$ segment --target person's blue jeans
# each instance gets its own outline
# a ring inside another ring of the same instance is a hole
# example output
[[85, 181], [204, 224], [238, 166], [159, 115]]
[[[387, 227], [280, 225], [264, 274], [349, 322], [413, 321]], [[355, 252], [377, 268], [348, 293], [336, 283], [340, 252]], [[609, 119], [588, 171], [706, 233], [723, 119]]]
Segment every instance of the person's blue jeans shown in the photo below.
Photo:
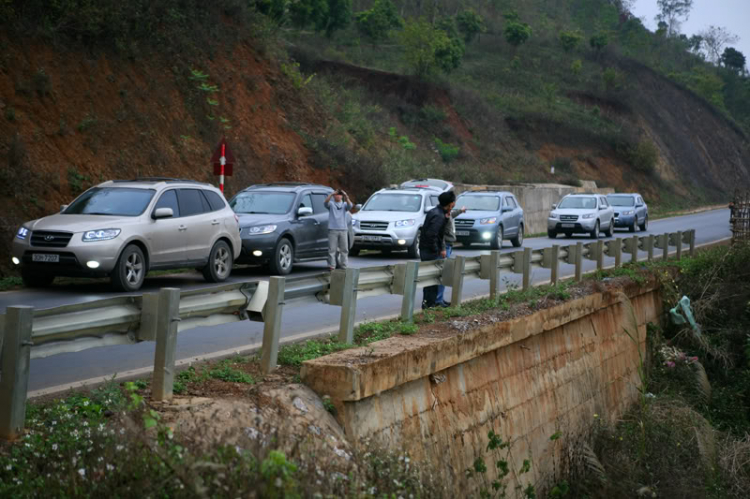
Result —
[[[439, 304], [444, 303], [444, 296], [445, 286], [441, 284], [441, 285], [438, 286], [438, 292], [436, 301], [438, 305]], [[446, 250], [446, 258], [450, 258], [452, 251], [452, 246], [447, 244], [446, 244], [445, 248]]]

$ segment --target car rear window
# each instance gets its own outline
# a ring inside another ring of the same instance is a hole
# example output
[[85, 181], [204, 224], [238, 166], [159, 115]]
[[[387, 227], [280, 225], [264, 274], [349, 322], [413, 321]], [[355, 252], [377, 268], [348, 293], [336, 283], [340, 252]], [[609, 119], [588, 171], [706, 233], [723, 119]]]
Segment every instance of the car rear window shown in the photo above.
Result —
[[225, 208], [226, 206], [224, 199], [216, 193], [212, 191], [204, 190], [203, 193], [206, 197], [210, 205], [212, 211], [218, 211]]
[[66, 208], [63, 214], [79, 214], [113, 216], [128, 216], [133, 217], [141, 215], [146, 209], [155, 194], [155, 189], [146, 189], [115, 187], [94, 187], [85, 192]]
[[181, 216], [185, 217], [204, 213], [204, 205], [205, 201], [198, 189], [179, 189], [178, 196]]

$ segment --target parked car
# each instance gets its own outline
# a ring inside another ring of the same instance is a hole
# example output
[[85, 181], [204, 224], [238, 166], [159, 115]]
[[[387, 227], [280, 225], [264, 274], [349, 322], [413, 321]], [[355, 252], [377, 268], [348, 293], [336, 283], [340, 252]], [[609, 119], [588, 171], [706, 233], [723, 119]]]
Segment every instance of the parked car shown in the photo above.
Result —
[[643, 231], [647, 230], [648, 226], [648, 208], [641, 195], [636, 193], [622, 194], [617, 194], [611, 194], [607, 196], [608, 201], [615, 211], [615, 228], [624, 227], [628, 228], [630, 232], [635, 232], [637, 226]]
[[514, 195], [510, 192], [494, 191], [472, 191], [462, 193], [457, 199], [456, 208], [466, 207], [467, 211], [455, 218], [456, 241], [468, 246], [473, 243], [489, 243], [493, 249], [501, 249], [504, 239], [509, 239], [514, 247], [519, 247], [523, 244], [524, 226], [524, 212]]
[[355, 240], [350, 255], [355, 256], [363, 249], [380, 250], [387, 254], [392, 251], [407, 250], [409, 258], [415, 259], [419, 258], [419, 239], [426, 212], [438, 204], [438, 197], [442, 191], [437, 187], [419, 187], [421, 188], [383, 189], [374, 193], [353, 217], [354, 223]]
[[436, 179], [422, 178], [424, 179], [415, 179], [404, 182], [398, 187], [402, 189], [409, 188], [423, 188], [430, 187], [435, 188], [441, 191], [448, 191], [454, 188], [453, 184], [447, 181]]
[[327, 259], [328, 249], [328, 211], [324, 205], [325, 198], [334, 190], [330, 187], [307, 183], [280, 182], [251, 186], [236, 194], [230, 201], [230, 206], [239, 217], [242, 249], [237, 263], [268, 265], [270, 272], [277, 275], [286, 275], [290, 273], [294, 263]]
[[548, 237], [553, 238], [562, 233], [569, 237], [576, 233], [587, 233], [593, 238], [599, 238], [602, 230], [608, 238], [612, 236], [614, 225], [614, 211], [608, 202], [606, 196], [598, 194], [570, 194], [563, 197], [559, 204], [553, 206], [548, 218]]
[[12, 245], [12, 261], [20, 267], [24, 284], [31, 287], [50, 285], [56, 276], [91, 277], [110, 277], [114, 288], [123, 291], [137, 291], [149, 270], [196, 267], [209, 282], [223, 282], [231, 273], [234, 259], [240, 252], [239, 221], [219, 190], [210, 185], [187, 180], [160, 178], [148, 178], [124, 181], [108, 181], [87, 190], [67, 206], [63, 206], [60, 213], [25, 223], [18, 231]]

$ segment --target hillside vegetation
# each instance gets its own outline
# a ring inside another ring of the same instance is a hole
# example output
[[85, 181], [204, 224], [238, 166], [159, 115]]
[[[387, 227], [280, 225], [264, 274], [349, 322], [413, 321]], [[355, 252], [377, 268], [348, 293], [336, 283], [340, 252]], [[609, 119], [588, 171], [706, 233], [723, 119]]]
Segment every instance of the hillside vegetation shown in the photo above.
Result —
[[236, 175], [228, 181], [228, 194], [259, 180], [301, 180], [343, 185], [361, 201], [377, 187], [418, 175], [475, 183], [560, 182], [574, 184], [586, 179], [622, 190], [641, 190], [652, 204], [675, 208], [726, 200], [735, 186], [747, 185], [748, 129], [750, 125], [750, 85], [744, 70], [709, 63], [676, 33], [652, 33], [626, 14], [620, 1], [596, 0], [467, 1], [233, 0], [131, 0], [1, 0], [0, 5], [0, 128], [4, 161], [0, 162], [0, 236], [4, 251], [21, 221], [49, 214], [91, 185], [109, 178], [164, 175], [214, 181], [208, 161], [218, 139], [225, 134], [237, 158]]

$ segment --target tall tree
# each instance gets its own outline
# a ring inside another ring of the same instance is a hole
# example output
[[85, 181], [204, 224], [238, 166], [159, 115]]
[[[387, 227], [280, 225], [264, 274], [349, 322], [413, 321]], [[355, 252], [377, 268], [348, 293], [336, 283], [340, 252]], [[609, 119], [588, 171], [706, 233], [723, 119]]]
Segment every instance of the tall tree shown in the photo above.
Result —
[[730, 32], [725, 27], [711, 26], [698, 34], [703, 38], [703, 46], [706, 53], [706, 58], [713, 63], [718, 64], [725, 47], [739, 41], [739, 37]]
[[679, 33], [681, 24], [688, 19], [690, 11], [693, 5], [693, 0], [657, 0], [657, 5], [660, 12], [655, 18], [658, 22], [663, 22], [667, 24], [667, 32], [668, 36], [674, 36]]
[[359, 12], [355, 15], [355, 19], [358, 30], [365, 36], [375, 43], [380, 42], [387, 39], [391, 30], [403, 26], [403, 22], [392, 0], [375, 0], [371, 9]]
[[723, 65], [727, 68], [735, 70], [737, 72], [744, 72], [746, 63], [746, 59], [743, 53], [739, 51], [732, 47], [727, 47], [724, 51], [721, 57], [721, 61]]

